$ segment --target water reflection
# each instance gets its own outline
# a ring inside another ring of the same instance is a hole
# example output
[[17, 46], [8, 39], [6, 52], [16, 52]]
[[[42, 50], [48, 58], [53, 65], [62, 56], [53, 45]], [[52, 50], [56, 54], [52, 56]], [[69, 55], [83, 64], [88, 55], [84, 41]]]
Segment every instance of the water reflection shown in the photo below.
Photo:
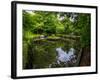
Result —
[[75, 63], [76, 61], [75, 57], [76, 57], [75, 53], [75, 49], [74, 48], [70, 48], [70, 49], [67, 54], [67, 50], [66, 52], [61, 49], [63, 48], [60, 47], [58, 48], [56, 48], [57, 54], [57, 63], [60, 64], [62, 62], [66, 63], [70, 62]]
[[29, 45], [30, 47], [28, 48], [28, 52], [26, 56], [26, 63], [23, 65], [25, 65], [24, 69], [33, 69], [46, 68], [50, 68], [65, 67], [73, 67], [78, 65], [77, 61], [79, 60], [77, 60], [79, 53], [80, 49], [79, 45], [80, 47], [79, 43], [75, 44], [73, 43], [76, 43], [76, 40], [73, 40], [71, 41], [67, 39], [55, 39], [57, 40], [53, 39], [40, 39], [42, 40], [38, 39], [40, 40], [35, 40]]

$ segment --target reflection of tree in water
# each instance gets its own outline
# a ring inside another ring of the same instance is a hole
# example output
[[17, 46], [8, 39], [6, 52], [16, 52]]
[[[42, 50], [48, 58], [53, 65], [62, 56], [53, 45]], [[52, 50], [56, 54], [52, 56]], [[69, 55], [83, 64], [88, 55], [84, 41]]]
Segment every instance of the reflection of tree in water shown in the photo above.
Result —
[[63, 41], [63, 39], [59, 40], [53, 40], [55, 41], [51, 40], [42, 39], [38, 40], [35, 41], [33, 39], [33, 41], [29, 46], [28, 50], [28, 54], [27, 59], [28, 63], [26, 63], [26, 65], [25, 69], [41, 68], [45, 68], [56, 67], [65, 67], [72, 66], [74, 65], [70, 62], [69, 61], [66, 65], [65, 62], [59, 62], [62, 64], [58, 64], [57, 61], [57, 55], [56, 48], [60, 46], [64, 48], [66, 52], [69, 50], [66, 50], [72, 48], [68, 45], [70, 45], [68, 40], [64, 41], [66, 40]]

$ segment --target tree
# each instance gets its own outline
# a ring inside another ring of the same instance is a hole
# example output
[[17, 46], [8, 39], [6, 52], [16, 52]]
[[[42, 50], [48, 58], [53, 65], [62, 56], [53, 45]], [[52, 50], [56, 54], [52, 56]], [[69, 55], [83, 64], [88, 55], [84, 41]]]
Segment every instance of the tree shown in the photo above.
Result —
[[84, 14], [80, 13], [82, 14], [78, 14], [78, 17], [76, 22], [75, 25], [76, 32], [80, 35], [81, 39], [80, 37], [81, 41], [81, 43], [83, 47], [85, 46], [89, 46], [90, 45], [90, 41], [91, 37], [90, 38], [91, 30], [90, 32], [91, 28], [90, 15], [91, 14]]

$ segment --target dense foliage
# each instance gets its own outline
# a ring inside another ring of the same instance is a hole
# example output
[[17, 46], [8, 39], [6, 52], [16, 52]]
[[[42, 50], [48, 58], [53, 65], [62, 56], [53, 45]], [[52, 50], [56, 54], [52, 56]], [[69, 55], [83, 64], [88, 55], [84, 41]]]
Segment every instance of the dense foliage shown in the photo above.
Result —
[[[90, 46], [90, 37], [91, 29], [90, 14], [84, 13], [74, 13], [56, 12], [38, 11], [28, 11], [23, 10], [23, 68], [39, 68], [44, 67], [44, 68], [48, 66], [48, 64], [53, 63], [51, 62], [55, 61], [56, 53], [54, 50], [55, 48], [60, 46], [67, 50], [67, 48], [74, 46], [75, 48], [79, 49], [81, 47], [85, 47]], [[50, 40], [44, 39], [46, 40], [39, 40], [39, 39], [41, 36], [42, 35]], [[61, 41], [63, 40], [55, 41], [60, 38], [64, 38], [63, 41], [64, 43], [61, 44]], [[71, 41], [69, 42], [67, 42], [67, 45], [65, 44], [67, 40], [68, 41]], [[78, 42], [76, 42], [72, 40], [76, 40]], [[69, 43], [70, 43], [69, 47], [68, 46]], [[78, 46], [79, 48], [77, 48]], [[33, 65], [34, 64], [36, 65]], [[46, 66], [43, 66], [44, 65]]]

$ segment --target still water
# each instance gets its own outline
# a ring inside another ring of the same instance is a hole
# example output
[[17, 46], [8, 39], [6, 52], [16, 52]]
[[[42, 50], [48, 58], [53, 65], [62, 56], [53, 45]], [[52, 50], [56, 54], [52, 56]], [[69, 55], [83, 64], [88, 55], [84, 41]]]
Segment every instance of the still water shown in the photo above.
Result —
[[80, 45], [78, 41], [77, 40], [61, 39], [54, 40], [48, 39], [43, 39], [39, 40], [33, 40], [32, 43], [31, 42], [28, 48], [28, 51], [26, 55], [27, 57], [25, 58], [26, 62], [24, 62], [24, 69], [36, 69], [45, 68], [49, 68], [64, 67], [73, 67], [74, 65], [77, 61], [77, 57], [79, 53], [80, 49]]

